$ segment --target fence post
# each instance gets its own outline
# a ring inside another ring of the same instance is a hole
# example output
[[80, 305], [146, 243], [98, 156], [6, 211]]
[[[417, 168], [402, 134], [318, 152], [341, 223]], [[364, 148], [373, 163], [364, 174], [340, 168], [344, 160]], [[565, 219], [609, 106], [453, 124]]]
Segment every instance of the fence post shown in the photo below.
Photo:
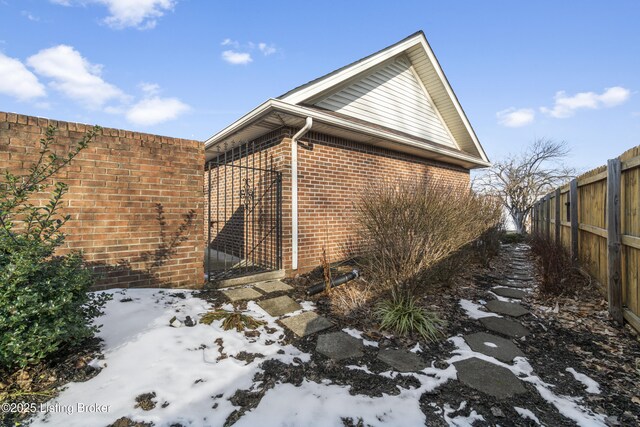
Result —
[[536, 204], [534, 203], [531, 209], [531, 215], [530, 213], [531, 223], [530, 232], [533, 233], [535, 233], [536, 229]]
[[557, 243], [561, 241], [561, 223], [560, 218], [561, 212], [560, 205], [561, 195], [560, 188], [557, 188], [555, 192], [555, 240]]
[[607, 248], [608, 270], [608, 293], [609, 311], [614, 320], [620, 324], [623, 324], [622, 300], [621, 263], [621, 215], [620, 211], [621, 161], [618, 159], [612, 159], [607, 161], [607, 205], [606, 209], [607, 225]]
[[574, 262], [578, 260], [578, 229], [579, 225], [578, 210], [578, 190], [577, 179], [573, 179], [570, 183], [570, 209], [571, 231], [571, 256]]
[[550, 194], [547, 194], [544, 199], [545, 217], [545, 231], [546, 237], [549, 241], [551, 234], [551, 230], [550, 226], [551, 224], [550, 211], [551, 213], [550, 206]]

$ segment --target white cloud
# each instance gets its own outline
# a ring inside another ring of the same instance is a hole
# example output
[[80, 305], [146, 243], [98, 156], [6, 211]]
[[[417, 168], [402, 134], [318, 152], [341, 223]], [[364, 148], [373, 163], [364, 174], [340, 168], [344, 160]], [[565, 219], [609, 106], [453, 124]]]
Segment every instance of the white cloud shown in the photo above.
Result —
[[249, 63], [253, 61], [252, 57], [251, 57], [250, 53], [244, 52], [239, 52], [231, 50], [227, 50], [222, 53], [222, 59], [231, 64], [238, 65], [244, 65]]
[[145, 94], [147, 96], [152, 96], [156, 95], [160, 92], [160, 88], [158, 84], [143, 82], [138, 85], [138, 86]]
[[107, 7], [110, 15], [103, 20], [107, 25], [115, 29], [121, 29], [129, 27], [133, 27], [141, 30], [154, 28], [157, 24], [157, 19], [163, 16], [165, 12], [173, 10], [177, 0], [49, 0], [53, 3], [65, 6], [70, 6], [74, 4], [84, 5], [89, 1], [94, 3], [98, 3]]
[[101, 108], [108, 102], [113, 100], [126, 101], [128, 97], [117, 87], [104, 81], [101, 76], [102, 65], [93, 65], [88, 61], [77, 51], [73, 47], [65, 45], [60, 45], [43, 50], [28, 58], [27, 63], [40, 75], [51, 79], [50, 86], [72, 99], [81, 103], [89, 108], [96, 109]]
[[274, 44], [268, 45], [263, 42], [262, 42], [258, 44], [258, 46], [259, 50], [266, 56], [268, 56], [276, 52], [277, 50]]
[[555, 105], [551, 108], [541, 107], [540, 110], [544, 113], [556, 118], [566, 118], [574, 116], [577, 109], [596, 109], [613, 107], [621, 104], [627, 101], [631, 94], [629, 90], [623, 87], [615, 86], [617, 87], [606, 88], [604, 92], [600, 94], [593, 92], [581, 92], [569, 97], [564, 90], [556, 93], [555, 98]]
[[41, 84], [36, 76], [32, 72], [28, 70], [22, 62], [16, 59], [7, 56], [0, 52], [0, 93], [8, 95], [22, 101], [29, 100], [36, 98], [42, 97], [46, 95], [45, 87]]
[[519, 127], [527, 125], [533, 122], [535, 118], [535, 113], [533, 109], [529, 109], [525, 108], [517, 109], [512, 107], [507, 109], [500, 111], [496, 113], [497, 118], [500, 125], [508, 127]]
[[607, 108], [613, 107], [621, 104], [627, 101], [631, 94], [630, 90], [622, 87], [616, 86], [617, 87], [607, 88], [605, 92], [599, 96], [599, 101]]
[[225, 38], [221, 43], [222, 46], [231, 46], [235, 48], [239, 48], [240, 46], [238, 42], [229, 38]]
[[106, 5], [111, 15], [105, 18], [105, 23], [114, 28], [119, 29], [129, 27], [134, 27], [140, 29], [150, 29], [155, 27], [157, 23], [157, 19], [163, 16], [164, 12], [173, 10], [175, 4], [175, 0], [97, 0], [102, 4]]
[[154, 125], [166, 121], [175, 119], [180, 115], [190, 109], [188, 105], [176, 98], [167, 98], [154, 97], [143, 99], [134, 105], [126, 114], [126, 119], [135, 124], [142, 125]]
[[24, 10], [20, 13], [24, 16], [29, 20], [35, 22], [39, 22], [40, 20], [40, 18], [30, 13], [29, 11]]
[[244, 65], [252, 62], [253, 58], [251, 52], [258, 50], [265, 56], [269, 56], [277, 52], [278, 50], [274, 44], [268, 44], [264, 42], [255, 43], [251, 41], [242, 44], [237, 41], [230, 38], [226, 38], [219, 44], [228, 48], [229, 49], [222, 52], [222, 59], [231, 64], [237, 65], [240, 64]]

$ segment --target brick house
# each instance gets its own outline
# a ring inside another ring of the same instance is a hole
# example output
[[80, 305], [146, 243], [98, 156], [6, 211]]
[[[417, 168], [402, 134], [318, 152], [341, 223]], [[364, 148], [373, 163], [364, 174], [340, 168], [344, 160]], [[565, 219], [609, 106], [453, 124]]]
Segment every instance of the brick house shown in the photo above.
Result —
[[374, 185], [382, 179], [429, 175], [450, 183], [469, 183], [469, 169], [489, 166], [489, 161], [423, 33], [418, 32], [391, 46], [263, 103], [208, 139], [205, 144], [205, 235], [209, 242], [206, 263], [209, 278], [217, 280], [234, 275], [273, 271], [290, 275], [317, 267], [324, 246], [332, 261], [340, 258], [351, 231], [354, 197], [363, 186]]

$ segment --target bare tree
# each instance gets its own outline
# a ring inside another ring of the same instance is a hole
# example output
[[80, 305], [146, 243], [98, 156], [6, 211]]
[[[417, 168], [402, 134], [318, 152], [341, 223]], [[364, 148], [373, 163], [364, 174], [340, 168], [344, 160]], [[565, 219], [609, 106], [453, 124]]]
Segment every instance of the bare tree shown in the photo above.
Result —
[[526, 224], [533, 205], [536, 201], [554, 188], [564, 183], [575, 175], [575, 170], [564, 165], [563, 161], [569, 153], [568, 145], [563, 141], [559, 142], [549, 139], [542, 138], [534, 141], [522, 154], [509, 156], [501, 161], [495, 162], [492, 168], [474, 180], [474, 187], [479, 191], [498, 197], [514, 221], [518, 233], [526, 233]]

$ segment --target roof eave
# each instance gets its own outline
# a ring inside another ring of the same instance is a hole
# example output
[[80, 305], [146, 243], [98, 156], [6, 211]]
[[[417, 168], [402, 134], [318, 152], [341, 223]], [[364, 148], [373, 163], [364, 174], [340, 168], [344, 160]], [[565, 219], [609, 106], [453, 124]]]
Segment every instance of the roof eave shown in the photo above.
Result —
[[263, 117], [275, 111], [304, 118], [311, 117], [315, 120], [329, 125], [338, 127], [414, 148], [415, 149], [464, 162], [469, 169], [487, 167], [491, 166], [490, 162], [465, 153], [442, 148], [434, 145], [426, 145], [407, 137], [383, 130], [352, 122], [320, 111], [274, 99], [270, 99], [243, 116], [232, 124], [205, 141], [205, 150], [210, 149], [218, 143], [232, 137], [241, 130], [257, 122]]

